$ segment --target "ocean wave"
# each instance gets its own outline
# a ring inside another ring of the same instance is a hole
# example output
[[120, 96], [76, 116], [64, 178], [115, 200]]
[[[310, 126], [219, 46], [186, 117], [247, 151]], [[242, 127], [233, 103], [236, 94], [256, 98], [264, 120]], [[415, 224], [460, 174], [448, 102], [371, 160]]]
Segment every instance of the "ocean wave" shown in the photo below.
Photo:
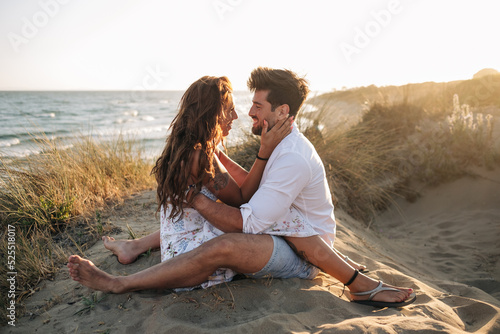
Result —
[[72, 144], [67, 144], [63, 145], [58, 145], [57, 148], [59, 150], [67, 150], [72, 148], [75, 146]]
[[138, 110], [129, 110], [122, 113], [125, 115], [130, 115], [135, 117], [139, 114]]
[[123, 132], [123, 134], [130, 135], [137, 135], [153, 133], [160, 133], [165, 132], [168, 130], [168, 126], [155, 126], [157, 127], [152, 127], [136, 128], [127, 130]]
[[[138, 120], [139, 119], [131, 118], [118, 118], [113, 122], [116, 124], [121, 124], [133, 122], [137, 122]], [[154, 121], [155, 119], [155, 117], [147, 115], [140, 117], [141, 122], [142, 121]]]
[[48, 113], [40, 114], [39, 117], [44, 117], [55, 118], [56, 114], [52, 112]]
[[121, 124], [134, 122], [135, 120], [130, 118], [126, 119], [127, 118], [119, 118], [114, 121], [115, 124]]
[[139, 136], [144, 134], [159, 133], [166, 133], [168, 129], [168, 126], [156, 126], [152, 127], [145, 127], [125, 129], [113, 129], [97, 131], [95, 133], [99, 136], [111, 137], [112, 138], [120, 135], [129, 136]]
[[8, 147], [20, 144], [20, 140], [17, 138], [11, 138], [13, 139], [0, 140], [0, 147]]
[[41, 132], [43, 133], [31, 133], [29, 138], [28, 141], [34, 143], [36, 143], [48, 141], [55, 141], [55, 140], [60, 138], [60, 137], [54, 134], [46, 133]]
[[41, 150], [37, 150], [37, 149], [32, 148], [30, 149], [10, 150], [3, 150], [0, 152], [0, 156], [4, 157], [15, 158], [23, 158], [27, 157], [31, 155], [37, 155], [41, 153]]

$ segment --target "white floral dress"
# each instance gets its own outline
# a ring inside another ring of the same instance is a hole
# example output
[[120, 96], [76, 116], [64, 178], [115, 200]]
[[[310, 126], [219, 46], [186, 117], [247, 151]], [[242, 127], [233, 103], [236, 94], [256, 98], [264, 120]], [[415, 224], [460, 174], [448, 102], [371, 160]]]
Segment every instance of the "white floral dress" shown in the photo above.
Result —
[[[212, 225], [193, 208], [186, 208], [181, 217], [174, 219], [168, 218], [171, 208], [170, 204], [165, 212], [162, 207], [161, 214], [161, 225], [160, 229], [161, 251], [161, 262], [165, 261], [183, 253], [189, 252], [207, 241], [223, 234], [223, 232]], [[284, 219], [274, 223], [260, 234], [267, 234], [283, 236], [305, 237], [319, 234], [312, 227], [299, 211], [292, 206]], [[230, 269], [226, 268], [219, 268], [210, 276], [208, 280], [200, 285], [203, 289], [214, 285], [230, 281], [237, 273]], [[204, 186], [200, 192], [215, 202], [218, 198]], [[199, 286], [189, 288], [176, 290], [190, 290]]]
[[[186, 208], [181, 216], [174, 219], [168, 219], [171, 208], [169, 204], [165, 213], [162, 207], [161, 214], [160, 240], [161, 242], [161, 262], [165, 261], [183, 253], [191, 251], [207, 241], [223, 234], [223, 232], [212, 225], [193, 208]], [[199, 285], [203, 288], [207, 288], [214, 285], [229, 281], [234, 277], [237, 273], [230, 269], [224, 268], [219, 268], [207, 279], [209, 280]], [[209, 191], [206, 187], [202, 187], [201, 193], [215, 201], [217, 200], [216, 196]], [[194, 286], [187, 289], [194, 289]]]

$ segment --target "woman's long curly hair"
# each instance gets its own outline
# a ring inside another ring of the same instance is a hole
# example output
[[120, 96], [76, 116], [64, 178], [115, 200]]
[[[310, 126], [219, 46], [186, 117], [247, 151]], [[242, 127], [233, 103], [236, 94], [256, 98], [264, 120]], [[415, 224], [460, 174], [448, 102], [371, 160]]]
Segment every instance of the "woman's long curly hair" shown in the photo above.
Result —
[[[214, 168], [213, 164], [215, 147], [223, 140], [223, 134], [220, 124], [225, 115], [226, 110], [231, 109], [232, 103], [232, 86], [227, 77], [220, 77], [204, 76], [195, 82], [186, 90], [179, 104], [179, 111], [172, 122], [169, 128], [171, 132], [166, 141], [166, 145], [161, 156], [157, 160], [152, 170], [157, 182], [157, 193], [158, 205], [157, 212], [161, 211], [162, 205], [166, 211], [167, 204], [172, 204], [172, 209], [168, 218], [172, 219], [183, 213], [182, 204], [186, 199], [186, 190], [190, 184], [196, 184], [196, 189], [201, 189], [203, 181], [207, 176], [214, 177]], [[198, 169], [198, 175], [191, 175], [191, 162], [196, 149], [201, 149]], [[189, 182], [190, 176], [194, 182]]]

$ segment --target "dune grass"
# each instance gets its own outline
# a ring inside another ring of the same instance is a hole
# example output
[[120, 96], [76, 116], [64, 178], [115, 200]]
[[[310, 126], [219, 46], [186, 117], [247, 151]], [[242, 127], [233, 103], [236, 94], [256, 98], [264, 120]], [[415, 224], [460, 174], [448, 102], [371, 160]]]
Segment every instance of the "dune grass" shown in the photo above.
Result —
[[322, 138], [312, 140], [324, 162], [331, 188], [338, 206], [354, 217], [366, 222], [392, 202], [395, 196], [403, 196], [410, 200], [419, 194], [409, 186], [412, 182], [434, 185], [471, 173], [472, 167], [481, 165], [492, 169], [499, 161], [498, 147], [493, 146], [493, 118], [489, 115], [473, 113], [467, 105], [459, 105], [458, 96], [454, 96], [454, 110], [443, 110], [440, 114], [428, 113], [422, 108], [406, 104], [388, 105], [374, 104], [363, 116], [361, 122], [343, 132], [324, 130]]
[[[134, 192], [153, 187], [154, 180], [150, 173], [152, 165], [141, 158], [141, 151], [134, 142], [120, 137], [111, 142], [97, 142], [90, 137], [81, 136], [72, 142], [69, 149], [60, 149], [57, 143], [46, 138], [37, 141], [36, 146], [43, 153], [12, 161], [0, 160], [0, 215], [3, 234], [6, 234], [9, 225], [15, 228], [15, 267], [18, 290], [16, 294], [18, 302], [31, 293], [41, 279], [50, 278], [67, 259], [68, 251], [55, 242], [63, 234], [67, 234], [63, 239], [70, 239], [75, 251], [81, 252], [104, 230], [99, 218], [99, 209]], [[0, 244], [0, 252], [3, 263], [7, 263], [7, 238], [3, 235]], [[80, 242], [69, 234], [64, 232], [79, 225]], [[0, 311], [4, 315], [7, 295], [2, 293]], [[2, 291], [6, 291], [6, 280], [1, 280], [0, 285]], [[6, 275], [6, 266], [0, 266], [2, 277]]]
[[[410, 186], [415, 183], [434, 185], [470, 173], [473, 166], [485, 166], [492, 169], [499, 161], [498, 147], [494, 146], [492, 135], [493, 131], [493, 120], [491, 116], [472, 112], [469, 106], [459, 104], [458, 97], [454, 96], [454, 109], [428, 112], [421, 107], [407, 103], [391, 104], [373, 103], [362, 116], [360, 122], [348, 128], [323, 123], [321, 119], [331, 119], [324, 114], [332, 111], [323, 108], [314, 114], [308, 114], [298, 117], [308, 117], [310, 127], [300, 129], [315, 147], [323, 161], [334, 200], [334, 205], [357, 219], [368, 223], [378, 213], [394, 202], [395, 197], [402, 196], [412, 201], [419, 193]], [[246, 143], [228, 149], [230, 156], [247, 170], [251, 166], [259, 146], [258, 138], [250, 135]], [[318, 123], [324, 126], [321, 130], [317, 127]]]
[[459, 98], [456, 94], [453, 99], [453, 109], [445, 114], [439, 121], [424, 119], [416, 126], [416, 132], [411, 136], [407, 136], [404, 149], [408, 158], [404, 167], [410, 175], [423, 182], [430, 184], [436, 184], [469, 173], [472, 166], [482, 166], [492, 169], [499, 160], [498, 147], [495, 147], [493, 136], [494, 121], [491, 115], [473, 111], [468, 104], [459, 105]]

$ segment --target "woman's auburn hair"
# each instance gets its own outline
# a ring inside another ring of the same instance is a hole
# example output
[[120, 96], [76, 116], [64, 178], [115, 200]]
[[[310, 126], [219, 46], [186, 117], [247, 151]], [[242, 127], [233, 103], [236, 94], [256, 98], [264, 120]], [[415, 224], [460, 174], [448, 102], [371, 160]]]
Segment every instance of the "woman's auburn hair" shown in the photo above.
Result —
[[[152, 170], [157, 182], [157, 196], [158, 202], [157, 213], [163, 207], [165, 211], [169, 203], [172, 207], [170, 214], [168, 218], [172, 219], [183, 213], [182, 205], [186, 199], [186, 191], [190, 184], [196, 184], [196, 189], [201, 189], [203, 181], [207, 176], [214, 177], [215, 172], [213, 163], [215, 148], [223, 139], [223, 133], [219, 123], [226, 111], [232, 104], [232, 86], [227, 77], [220, 77], [204, 76], [193, 83], [182, 96], [179, 105], [179, 111], [173, 120], [169, 128], [171, 132], [167, 138], [165, 147]], [[198, 169], [198, 175], [191, 175], [191, 165], [195, 151], [200, 149], [200, 155]], [[194, 182], [189, 182], [190, 176]]]

